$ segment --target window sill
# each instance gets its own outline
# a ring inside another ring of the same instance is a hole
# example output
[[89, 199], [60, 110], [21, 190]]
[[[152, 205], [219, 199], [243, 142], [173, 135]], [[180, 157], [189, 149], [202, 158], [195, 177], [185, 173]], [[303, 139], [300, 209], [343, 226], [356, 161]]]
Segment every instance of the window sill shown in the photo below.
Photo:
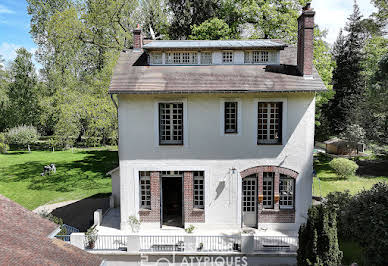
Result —
[[257, 143], [258, 146], [262, 146], [260, 145], [267, 146], [271, 145], [274, 146], [280, 146], [284, 145], [281, 143]]
[[193, 212], [204, 212], [204, 209], [197, 208], [193, 208]]
[[264, 214], [269, 213], [267, 214], [274, 213], [282, 213], [295, 212], [295, 209], [293, 208], [291, 209], [264, 209], [260, 210], [261, 215], [262, 214]]
[[146, 212], [151, 212], [151, 209], [147, 209], [141, 208], [139, 210], [139, 214], [141, 212], [145, 213]]

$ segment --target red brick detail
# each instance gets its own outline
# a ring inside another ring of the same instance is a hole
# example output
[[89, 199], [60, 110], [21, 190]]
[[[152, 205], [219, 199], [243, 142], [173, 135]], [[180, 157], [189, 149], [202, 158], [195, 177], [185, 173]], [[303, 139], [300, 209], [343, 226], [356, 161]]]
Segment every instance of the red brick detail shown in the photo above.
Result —
[[265, 209], [267, 210], [259, 210], [258, 218], [258, 222], [261, 223], [295, 223], [295, 210], [271, 210]]
[[314, 18], [315, 12], [311, 8], [308, 3], [303, 9], [302, 13], [298, 19], [298, 40], [297, 59], [297, 63], [298, 69], [302, 75], [312, 75], [313, 65], [313, 44], [314, 22]]
[[141, 222], [160, 222], [160, 173], [158, 172], [152, 172], [150, 173], [151, 193], [151, 210], [140, 210], [139, 213], [140, 218]]
[[[258, 174], [259, 180], [259, 185], [262, 184], [262, 177], [263, 179], [262, 173], [265, 172], [273, 172], [281, 174], [284, 174], [296, 179], [298, 175], [298, 173], [297, 172], [290, 169], [277, 166], [256, 166], [258, 167], [254, 167], [241, 171], [240, 174], [242, 178], [255, 174]], [[260, 186], [259, 188], [259, 195], [260, 193]], [[261, 184], [260, 181], [260, 176], [261, 178]]]
[[184, 218], [185, 224], [190, 223], [204, 223], [205, 221], [205, 214], [204, 210], [196, 209], [194, 209], [194, 179], [193, 172], [184, 172]]
[[138, 25], [138, 28], [134, 30], [133, 31], [133, 48], [136, 49], [142, 49], [143, 42], [143, 38], [142, 31], [139, 27]]

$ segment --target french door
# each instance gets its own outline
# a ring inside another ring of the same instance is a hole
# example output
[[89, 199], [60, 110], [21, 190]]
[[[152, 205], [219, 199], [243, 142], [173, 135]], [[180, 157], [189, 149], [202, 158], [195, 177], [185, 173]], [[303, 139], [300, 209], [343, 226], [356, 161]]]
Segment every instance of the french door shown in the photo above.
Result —
[[243, 226], [254, 227], [256, 227], [257, 223], [257, 179], [256, 175], [248, 177], [247, 177], [243, 179], [242, 184], [242, 202], [243, 222]]

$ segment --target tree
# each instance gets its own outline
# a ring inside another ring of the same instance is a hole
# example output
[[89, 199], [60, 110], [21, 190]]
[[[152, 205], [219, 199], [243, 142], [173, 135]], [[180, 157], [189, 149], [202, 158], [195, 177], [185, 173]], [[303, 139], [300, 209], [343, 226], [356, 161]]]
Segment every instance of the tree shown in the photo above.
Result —
[[341, 265], [342, 255], [343, 255], [339, 248], [337, 234], [336, 217], [336, 213], [335, 209], [322, 205], [312, 206], [309, 210], [306, 224], [302, 224], [299, 230], [299, 248], [297, 252], [297, 264], [300, 265]]
[[365, 90], [362, 74], [362, 68], [361, 63], [363, 58], [362, 51], [363, 43], [362, 34], [361, 15], [357, 4], [355, 2], [353, 12], [349, 18], [346, 29], [349, 35], [344, 36], [340, 33], [333, 48], [333, 52], [336, 66], [333, 72], [333, 88], [335, 92], [334, 98], [329, 101], [326, 115], [330, 123], [331, 132], [335, 134], [341, 133], [351, 124], [360, 121], [360, 108]]
[[8, 123], [8, 127], [12, 127], [24, 124], [37, 125], [40, 111], [37, 87], [37, 77], [34, 65], [32, 61], [32, 54], [28, 52], [25, 48], [21, 48], [16, 51], [17, 56], [11, 65], [10, 74], [10, 79], [11, 81], [7, 89], [7, 96], [9, 100], [7, 109]]
[[197, 25], [192, 26], [192, 35], [189, 36], [190, 39], [195, 40], [218, 40], [229, 39], [231, 36], [231, 31], [229, 27], [224, 21], [217, 18], [214, 18], [210, 20], [207, 20], [201, 24], [197, 26]]
[[156, 37], [161, 37], [164, 39], [168, 39], [168, 27], [169, 29], [168, 15], [167, 0], [142, 0], [141, 3], [142, 12], [143, 30], [148, 37], [152, 37], [151, 35], [150, 29], [151, 27]]
[[169, 36], [173, 39], [187, 39], [191, 33], [191, 25], [200, 25], [205, 21], [212, 18], [216, 17], [218, 11], [220, 7], [220, 0], [168, 0], [168, 5], [172, 13], [172, 18], [171, 25], [169, 29]]
[[8, 101], [7, 90], [9, 81], [8, 80], [8, 73], [4, 68], [4, 61], [2, 55], [0, 55], [0, 117], [3, 119], [0, 119], [0, 132], [2, 132], [6, 127], [7, 120], [6, 117], [6, 111], [8, 103]]
[[10, 144], [14, 144], [23, 146], [27, 146], [29, 153], [30, 151], [30, 144], [33, 144], [37, 142], [40, 136], [36, 128], [32, 126], [21, 125], [7, 130], [6, 133], [6, 142]]

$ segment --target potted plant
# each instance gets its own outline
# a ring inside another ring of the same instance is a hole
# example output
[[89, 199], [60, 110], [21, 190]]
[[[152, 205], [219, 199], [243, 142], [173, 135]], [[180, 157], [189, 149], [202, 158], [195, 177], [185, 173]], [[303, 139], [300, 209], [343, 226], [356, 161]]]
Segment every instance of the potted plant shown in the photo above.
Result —
[[203, 247], [203, 243], [201, 243], [203, 242], [199, 243], [199, 248], [198, 246], [197, 251], [202, 251]]
[[141, 222], [134, 216], [129, 216], [128, 221], [128, 223], [131, 228], [132, 233], [138, 233], [140, 229]]
[[89, 228], [85, 234], [87, 242], [86, 248], [93, 249], [95, 247], [95, 243], [97, 240], [98, 235], [97, 237], [98, 230], [96, 229], [96, 225], [93, 225], [93, 226]]

